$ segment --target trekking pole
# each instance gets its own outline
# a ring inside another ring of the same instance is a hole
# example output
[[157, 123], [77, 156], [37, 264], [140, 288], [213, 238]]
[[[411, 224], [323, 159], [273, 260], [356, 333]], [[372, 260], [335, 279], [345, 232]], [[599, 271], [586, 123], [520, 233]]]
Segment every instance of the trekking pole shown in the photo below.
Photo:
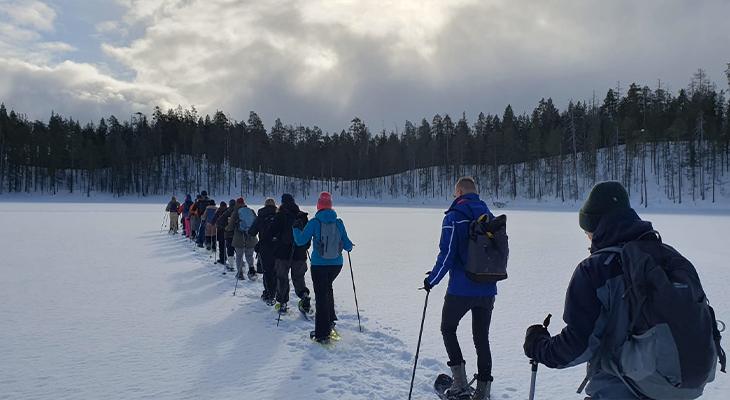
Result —
[[[424, 325], [429, 295], [431, 291], [426, 291], [425, 303], [424, 306], [422, 319], [419, 334], [416, 354], [415, 357], [413, 370], [408, 399], [410, 400], [412, 393], [416, 370], [419, 354], [421, 342]], [[418, 290], [423, 289], [422, 287]]]
[[[236, 295], [237, 285], [239, 278], [238, 280], [238, 276], [236, 276], [236, 283], [234, 289], [233, 296], [235, 296]], [[225, 272], [224, 273], [225, 275]]]
[[[530, 361], [532, 374], [531, 377], [531, 381], [529, 393], [529, 400], [534, 400], [535, 389], [536, 383], [536, 377], [539, 363], [531, 358]], [[543, 325], [546, 329], [549, 325], [552, 315], [550, 313], [546, 318], [543, 323]]]
[[165, 224], [166, 220], [168, 217], [168, 212], [165, 212], [165, 216], [164, 214], [163, 219], [160, 230], [160, 233], [162, 233], [163, 228]]
[[360, 332], [362, 332], [361, 322], [360, 319], [359, 308], [357, 298], [355, 285], [354, 276], [351, 259], [350, 253], [348, 250], [348, 259], [351, 272], [352, 281], [353, 285], [353, 290], [356, 304], [356, 308], [358, 319], [358, 323]]

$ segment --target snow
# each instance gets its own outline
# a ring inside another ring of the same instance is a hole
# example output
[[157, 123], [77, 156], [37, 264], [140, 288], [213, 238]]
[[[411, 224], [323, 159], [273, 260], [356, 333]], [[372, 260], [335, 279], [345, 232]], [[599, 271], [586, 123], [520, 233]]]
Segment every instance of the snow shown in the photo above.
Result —
[[[276, 327], [276, 311], [259, 300], [261, 281], [240, 283], [234, 298], [234, 274], [223, 275], [208, 253], [196, 248], [179, 236], [160, 233], [164, 205], [124, 199], [93, 203], [81, 200], [57, 202], [47, 195], [45, 201], [19, 202], [17, 197], [4, 197], [0, 203], [3, 228], [0, 233], [0, 399], [143, 399], [407, 399], [425, 294], [417, 289], [436, 258], [443, 208], [342, 206], [336, 208], [356, 246], [351, 256], [364, 333], [359, 331], [349, 267], [346, 263], [334, 286], [341, 339], [335, 350], [326, 350], [307, 339], [314, 322], [303, 320], [296, 310], [293, 292], [290, 311]], [[533, 208], [494, 210], [508, 214], [511, 245], [510, 278], [500, 284], [490, 334], [494, 363], [493, 399], [526, 399], [529, 393], [530, 367], [521, 350], [526, 326], [541, 322], [548, 313], [554, 314], [550, 332], [559, 331], [565, 290], [576, 265], [586, 255], [589, 243], [577, 224], [576, 210]], [[719, 319], [730, 320], [730, 294], [725, 287], [730, 280], [728, 235], [730, 216], [721, 211], [684, 209], [663, 211], [655, 208], [647, 217], [667, 241], [695, 263]], [[445, 281], [430, 293], [413, 399], [435, 398], [430, 387], [438, 374], [449, 370], [438, 325], [446, 286]], [[536, 399], [582, 399], [574, 392], [584, 376], [584, 367], [558, 371], [540, 366]], [[467, 315], [458, 333], [470, 375], [475, 372], [476, 359]], [[718, 373], [716, 381], [707, 386], [705, 399], [726, 399], [730, 384], [728, 376]], [[302, 209], [314, 213], [314, 199], [308, 199]]]

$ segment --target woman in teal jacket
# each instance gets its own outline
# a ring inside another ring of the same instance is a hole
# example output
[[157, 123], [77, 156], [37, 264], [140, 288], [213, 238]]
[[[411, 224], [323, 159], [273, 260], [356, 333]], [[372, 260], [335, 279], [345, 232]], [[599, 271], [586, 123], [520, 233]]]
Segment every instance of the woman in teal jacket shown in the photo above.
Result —
[[301, 246], [314, 239], [313, 251], [311, 261], [311, 273], [315, 295], [316, 305], [315, 330], [310, 333], [310, 338], [321, 343], [328, 342], [333, 327], [337, 319], [334, 309], [334, 301], [332, 284], [341, 271], [343, 264], [343, 258], [341, 253], [335, 257], [324, 258], [320, 253], [318, 244], [321, 240], [321, 232], [322, 224], [335, 223], [340, 237], [342, 249], [348, 252], [352, 251], [353, 245], [348, 237], [343, 223], [332, 208], [332, 195], [327, 192], [322, 192], [319, 197], [317, 205], [318, 212], [307, 224], [303, 229], [295, 223], [293, 230], [294, 238], [297, 245]]

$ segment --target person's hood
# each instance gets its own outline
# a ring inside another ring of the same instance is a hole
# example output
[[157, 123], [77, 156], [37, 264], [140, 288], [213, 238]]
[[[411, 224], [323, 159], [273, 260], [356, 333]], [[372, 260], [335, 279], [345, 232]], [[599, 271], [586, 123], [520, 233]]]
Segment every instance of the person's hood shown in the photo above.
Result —
[[185, 202], [192, 202], [192, 198], [190, 194], [188, 194], [185, 199]]
[[602, 218], [593, 236], [591, 248], [592, 253], [603, 248], [619, 245], [638, 238], [648, 231], [653, 230], [652, 222], [647, 221], [643, 221], [633, 209], [622, 209], [607, 214]]
[[321, 210], [319, 211], [315, 214], [315, 218], [319, 219], [322, 223], [331, 223], [336, 221], [337, 220], [337, 216], [336, 212], [332, 209], [324, 209], [326, 210]]
[[275, 214], [277, 210], [276, 206], [269, 205], [259, 209], [258, 214], [260, 216], [265, 217], [272, 214]]
[[300, 210], [299, 206], [295, 203], [287, 203], [282, 205], [283, 208], [291, 213], [296, 216], [300, 211]]
[[211, 209], [216, 209], [216, 205], [212, 204], [210, 206], [209, 204], [206, 208], [206, 210]]

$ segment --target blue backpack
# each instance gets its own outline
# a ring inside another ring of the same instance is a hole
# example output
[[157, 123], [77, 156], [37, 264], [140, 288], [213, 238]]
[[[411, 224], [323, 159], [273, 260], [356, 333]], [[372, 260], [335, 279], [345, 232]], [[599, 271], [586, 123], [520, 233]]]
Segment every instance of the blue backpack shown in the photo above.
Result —
[[254, 211], [246, 206], [245, 206], [238, 209], [239, 222], [237, 228], [238, 230], [246, 235], [253, 222], [255, 219], [255, 215]]

